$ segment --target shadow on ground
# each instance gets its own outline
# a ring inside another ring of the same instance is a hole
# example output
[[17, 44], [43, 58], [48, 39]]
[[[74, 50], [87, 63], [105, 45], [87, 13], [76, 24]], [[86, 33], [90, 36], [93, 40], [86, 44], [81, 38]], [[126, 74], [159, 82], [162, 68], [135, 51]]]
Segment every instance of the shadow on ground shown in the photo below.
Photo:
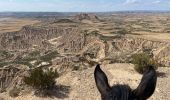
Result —
[[161, 78], [167, 77], [167, 73], [163, 72], [161, 72], [157, 71], [157, 76]]
[[52, 89], [41, 92], [39, 92], [39, 91], [35, 93], [37, 96], [42, 97], [58, 98], [61, 99], [68, 98], [69, 96], [70, 90], [70, 86], [60, 85], [55, 86], [53, 89]]

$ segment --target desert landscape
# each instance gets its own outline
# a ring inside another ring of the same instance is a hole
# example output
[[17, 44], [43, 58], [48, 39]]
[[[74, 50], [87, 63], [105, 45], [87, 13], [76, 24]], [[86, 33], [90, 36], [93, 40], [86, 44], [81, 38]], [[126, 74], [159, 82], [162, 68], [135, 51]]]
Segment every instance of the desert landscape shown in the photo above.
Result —
[[[0, 100], [100, 100], [100, 94], [97, 89], [94, 78], [94, 69], [97, 64], [101, 64], [101, 67], [107, 75], [109, 80], [110, 85], [117, 84], [128, 84], [131, 88], [135, 89], [138, 85], [143, 75], [135, 71], [134, 66], [131, 59], [134, 54], [143, 53], [148, 53], [159, 63], [157, 71], [158, 79], [156, 88], [154, 94], [149, 100], [169, 100], [170, 96], [170, 84], [168, 83], [170, 80], [170, 13], [166, 12], [118, 12], [98, 13], [31, 13], [23, 13], [25, 12], [17, 14], [13, 13], [12, 14], [0, 13]], [[56, 89], [52, 96], [46, 97], [37, 96], [32, 88], [24, 83], [23, 78], [28, 75], [31, 70], [36, 68], [57, 70], [59, 77], [55, 79]], [[13, 91], [17, 88], [17, 92]]]

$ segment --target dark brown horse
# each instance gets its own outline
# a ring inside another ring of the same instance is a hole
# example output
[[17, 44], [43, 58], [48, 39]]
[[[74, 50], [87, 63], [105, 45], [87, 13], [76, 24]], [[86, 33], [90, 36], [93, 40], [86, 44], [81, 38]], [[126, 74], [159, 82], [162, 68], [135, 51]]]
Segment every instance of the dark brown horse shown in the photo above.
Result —
[[148, 66], [148, 68], [144, 74], [139, 85], [136, 89], [132, 90], [128, 85], [115, 85], [111, 87], [110, 86], [108, 82], [107, 76], [105, 74], [100, 68], [100, 65], [97, 65], [95, 69], [94, 74], [96, 85], [101, 95], [102, 100], [145, 100], [151, 96], [154, 92], [156, 86], [157, 78], [156, 72], [153, 66]]

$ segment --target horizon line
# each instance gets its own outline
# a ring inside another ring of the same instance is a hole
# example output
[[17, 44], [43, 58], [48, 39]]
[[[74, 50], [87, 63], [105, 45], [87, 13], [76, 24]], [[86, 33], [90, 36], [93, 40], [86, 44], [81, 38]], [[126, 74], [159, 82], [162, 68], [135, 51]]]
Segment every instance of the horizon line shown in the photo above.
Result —
[[117, 10], [113, 11], [0, 11], [0, 13], [49, 13], [47, 12], [52, 13], [105, 13], [109, 12], [107, 13], [112, 12], [170, 12], [170, 10]]

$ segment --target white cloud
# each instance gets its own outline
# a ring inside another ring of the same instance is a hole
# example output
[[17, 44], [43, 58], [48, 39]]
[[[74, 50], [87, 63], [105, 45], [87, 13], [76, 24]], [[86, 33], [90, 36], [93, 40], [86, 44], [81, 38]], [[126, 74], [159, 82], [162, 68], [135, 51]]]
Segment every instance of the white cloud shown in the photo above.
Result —
[[126, 0], [124, 4], [127, 4], [125, 5], [130, 4], [136, 4], [140, 2], [140, 0]]
[[155, 4], [158, 4], [162, 2], [159, 0], [157, 0], [152, 2]]

